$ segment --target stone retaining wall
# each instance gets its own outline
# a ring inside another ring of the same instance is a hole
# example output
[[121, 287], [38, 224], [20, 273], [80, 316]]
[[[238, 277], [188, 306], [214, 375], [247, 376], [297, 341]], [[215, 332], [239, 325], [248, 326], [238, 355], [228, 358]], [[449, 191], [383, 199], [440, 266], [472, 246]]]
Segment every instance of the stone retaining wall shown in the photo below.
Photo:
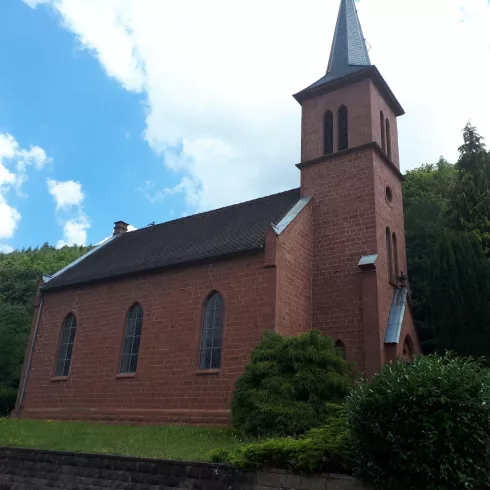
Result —
[[180, 489], [213, 490], [366, 490], [368, 489], [354, 479], [346, 476], [334, 475], [302, 476], [281, 471], [243, 472], [228, 466], [203, 463], [194, 463], [87, 454], [0, 447], [0, 490], [37, 490], [52, 488], [71, 490], [113, 488], [131, 490], [173, 490]]

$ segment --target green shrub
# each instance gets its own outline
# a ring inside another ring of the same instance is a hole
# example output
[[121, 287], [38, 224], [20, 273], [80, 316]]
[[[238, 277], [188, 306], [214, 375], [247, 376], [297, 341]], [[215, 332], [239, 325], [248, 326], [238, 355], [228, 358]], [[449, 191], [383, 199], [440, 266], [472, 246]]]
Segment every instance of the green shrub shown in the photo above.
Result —
[[0, 387], [0, 416], [8, 416], [15, 407], [17, 395], [17, 390], [12, 388]]
[[306, 472], [349, 472], [349, 455], [348, 446], [349, 438], [343, 418], [332, 417], [327, 424], [319, 428], [313, 429], [298, 439], [290, 437], [267, 440], [259, 443], [251, 443], [231, 452], [219, 450], [210, 454], [213, 462], [225, 462], [244, 469], [275, 468]]
[[245, 373], [237, 380], [232, 402], [232, 421], [235, 426], [254, 436], [291, 435], [299, 435], [312, 428], [322, 426], [331, 414], [330, 402], [335, 403], [344, 400], [353, 384], [352, 365], [339, 356], [331, 339], [316, 331], [309, 332], [296, 337], [285, 337], [270, 331], [264, 333], [262, 342], [253, 350], [251, 363], [246, 367]]
[[351, 436], [353, 469], [355, 474], [378, 489], [414, 490], [418, 489], [431, 490], [470, 489], [486, 482], [488, 476], [490, 428], [490, 404], [488, 372], [479, 361], [450, 355], [443, 357], [433, 356], [419, 357], [409, 366], [401, 361], [388, 365], [368, 383], [362, 381], [347, 399], [347, 422]]

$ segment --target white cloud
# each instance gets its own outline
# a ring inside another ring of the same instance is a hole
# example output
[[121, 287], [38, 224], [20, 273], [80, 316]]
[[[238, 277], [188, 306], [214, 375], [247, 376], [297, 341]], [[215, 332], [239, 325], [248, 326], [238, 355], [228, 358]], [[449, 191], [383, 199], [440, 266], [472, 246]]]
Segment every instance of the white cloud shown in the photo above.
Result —
[[6, 203], [4, 199], [0, 194], [0, 239], [12, 238], [19, 222], [21, 218], [20, 214], [14, 207], [10, 206]]
[[60, 248], [64, 246], [83, 245], [87, 244], [87, 230], [91, 227], [90, 222], [83, 209], [83, 204], [85, 197], [83, 192], [81, 183], [72, 180], [66, 181], [56, 181], [52, 179], [46, 179], [49, 192], [55, 200], [58, 221], [63, 227], [63, 239], [58, 240], [56, 247]]
[[[173, 188], [156, 187], [147, 195], [159, 201], [170, 193], [183, 192], [190, 207], [203, 210], [299, 185], [299, 173], [295, 167], [300, 154], [300, 108], [290, 96], [322, 76], [327, 63], [339, 1], [305, 0], [301, 3], [278, 0], [240, 2], [225, 0], [144, 0], [44, 0], [61, 14], [64, 25], [76, 34], [81, 44], [97, 57], [108, 74], [129, 91], [145, 93], [147, 100], [146, 138], [153, 150], [163, 156], [165, 165], [183, 179]], [[441, 154], [454, 161], [461, 139], [461, 130], [469, 118], [490, 139], [490, 98], [486, 97], [490, 68], [490, 7], [487, 0], [417, 0], [411, 1], [361, 0], [358, 5], [365, 35], [372, 48], [370, 55], [408, 112], [400, 121], [402, 168], [407, 169], [438, 158]], [[33, 6], [40, 1], [23, 0]]]
[[50, 2], [50, 0], [23, 0], [24, 2], [32, 8], [34, 8], [38, 6], [38, 5], [45, 4]]
[[81, 214], [72, 220], [67, 221], [64, 225], [63, 230], [63, 239], [58, 241], [55, 248], [61, 248], [65, 246], [81, 245], [85, 245], [87, 241], [87, 231], [90, 226], [88, 220], [85, 215]]
[[[21, 214], [10, 202], [10, 193], [14, 188], [20, 196], [21, 194], [21, 187], [27, 178], [27, 168], [32, 165], [39, 170], [50, 160], [43, 149], [37, 146], [31, 146], [28, 150], [21, 147], [14, 137], [8, 133], [0, 133], [0, 239], [12, 238], [21, 219]], [[10, 245], [2, 244], [2, 250], [11, 249]]]
[[68, 210], [74, 206], [81, 206], [85, 197], [83, 193], [81, 184], [72, 180], [66, 181], [56, 181], [52, 179], [47, 179], [47, 183], [50, 194], [54, 197], [56, 204], [56, 210]]
[[14, 248], [11, 246], [7, 244], [4, 244], [0, 243], [0, 253], [4, 253], [5, 254], [10, 253], [14, 251]]

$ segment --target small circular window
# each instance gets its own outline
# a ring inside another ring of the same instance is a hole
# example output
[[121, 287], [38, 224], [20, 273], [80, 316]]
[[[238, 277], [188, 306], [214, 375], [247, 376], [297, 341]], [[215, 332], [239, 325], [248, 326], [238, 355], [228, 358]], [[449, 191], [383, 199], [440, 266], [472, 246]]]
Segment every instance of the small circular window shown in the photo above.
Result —
[[386, 196], [386, 200], [391, 204], [393, 200], [393, 194], [391, 188], [388, 186], [386, 186], [386, 192], [385, 190]]

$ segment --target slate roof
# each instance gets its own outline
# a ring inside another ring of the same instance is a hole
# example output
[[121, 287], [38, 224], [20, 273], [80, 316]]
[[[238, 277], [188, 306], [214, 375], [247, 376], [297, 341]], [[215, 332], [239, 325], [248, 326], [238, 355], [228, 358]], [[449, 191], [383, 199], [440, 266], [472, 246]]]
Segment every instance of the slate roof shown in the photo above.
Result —
[[254, 200], [156, 225], [119, 235], [65, 270], [44, 285], [42, 290], [47, 290], [159, 268], [246, 251], [263, 248], [266, 229], [272, 224], [276, 225], [300, 199], [300, 189], [293, 189], [288, 191]]
[[369, 56], [355, 4], [355, 0], [341, 0], [341, 2], [336, 26], [326, 75], [314, 83], [305, 90], [311, 89], [362, 70], [372, 65]]

